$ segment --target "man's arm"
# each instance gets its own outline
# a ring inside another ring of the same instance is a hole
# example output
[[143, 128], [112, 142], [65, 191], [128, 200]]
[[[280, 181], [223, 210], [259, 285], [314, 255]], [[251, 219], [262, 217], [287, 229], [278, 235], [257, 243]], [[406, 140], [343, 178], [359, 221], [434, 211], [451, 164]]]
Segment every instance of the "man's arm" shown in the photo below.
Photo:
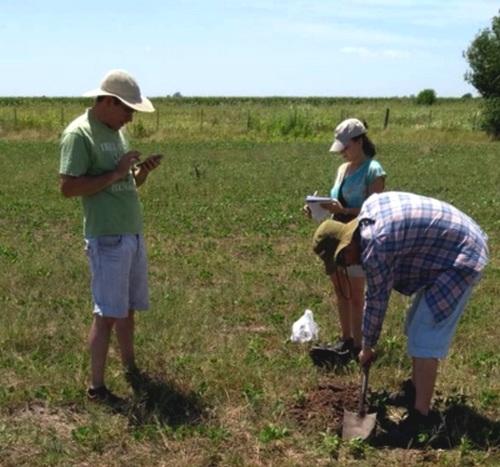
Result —
[[148, 158], [136, 165], [134, 172], [134, 176], [136, 184], [136, 186], [141, 186], [146, 180], [149, 173], [160, 165], [163, 155], [159, 154], [155, 154], [148, 157]]
[[84, 176], [76, 177], [60, 174], [60, 190], [64, 197], [86, 196], [90, 196], [104, 189], [119, 180], [115, 171], [98, 176]]
[[365, 302], [363, 314], [362, 332], [363, 336], [363, 346], [369, 347], [373, 347], [377, 344], [381, 331], [393, 285], [393, 277], [391, 269], [381, 261], [374, 269], [366, 268], [366, 283]]
[[363, 315], [362, 331], [363, 337], [363, 347], [372, 348], [376, 345], [380, 335], [391, 292], [394, 284], [393, 255], [393, 251], [386, 251], [387, 241], [382, 238], [377, 241], [373, 240], [368, 243], [365, 247], [363, 258], [363, 266], [366, 276], [365, 301]]
[[366, 270], [367, 276], [365, 298], [365, 303], [363, 312], [362, 335], [362, 349], [357, 358], [362, 366], [369, 366], [375, 358], [375, 347], [379, 338], [393, 285], [393, 277], [389, 270], [381, 264], [379, 269], [370, 271]]
[[60, 191], [65, 197], [84, 196], [90, 196], [106, 188], [126, 176], [129, 172], [131, 167], [139, 158], [140, 154], [136, 151], [131, 151], [122, 156], [115, 170], [106, 173], [98, 176], [80, 176], [76, 177], [63, 174], [60, 175]]

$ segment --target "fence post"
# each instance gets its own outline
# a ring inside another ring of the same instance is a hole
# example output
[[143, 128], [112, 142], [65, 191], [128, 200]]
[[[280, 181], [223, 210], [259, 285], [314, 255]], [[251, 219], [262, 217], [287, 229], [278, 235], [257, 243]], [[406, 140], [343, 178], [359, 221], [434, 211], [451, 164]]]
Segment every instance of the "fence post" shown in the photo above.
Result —
[[295, 105], [293, 108], [293, 128], [294, 140], [298, 139], [297, 138], [297, 119], [298, 117], [297, 112], [297, 108]]
[[386, 108], [384, 121], [384, 125], [383, 128], [386, 129], [388, 125], [389, 121], [390, 108]]
[[204, 113], [203, 108], [201, 108], [200, 111], [200, 129], [201, 131], [203, 127]]
[[428, 124], [430, 128], [432, 121], [432, 110], [430, 110], [429, 113], [429, 119]]
[[14, 119], [14, 128], [17, 129], [17, 121], [18, 123], [17, 114], [17, 109], [14, 105], [13, 109]]
[[64, 107], [61, 107], [60, 117], [60, 121], [61, 127], [64, 127], [65, 116], [64, 113]]
[[250, 110], [247, 110], [247, 116], [246, 127], [247, 133], [250, 129], [251, 121], [251, 115]]
[[159, 130], [160, 122], [160, 112], [159, 108], [157, 109], [156, 110], [156, 132], [160, 131]]

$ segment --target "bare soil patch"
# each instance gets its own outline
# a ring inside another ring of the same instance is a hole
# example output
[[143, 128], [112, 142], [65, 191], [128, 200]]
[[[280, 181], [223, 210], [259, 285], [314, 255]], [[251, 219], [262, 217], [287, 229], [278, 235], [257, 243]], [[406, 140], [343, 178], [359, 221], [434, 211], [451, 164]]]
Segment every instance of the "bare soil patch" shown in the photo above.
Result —
[[303, 427], [307, 429], [324, 431], [328, 429], [331, 431], [341, 431], [343, 418], [344, 410], [356, 411], [359, 403], [359, 385], [352, 383], [345, 384], [340, 381], [326, 378], [321, 380], [318, 386], [306, 394], [302, 399], [298, 401], [291, 407], [290, 412], [291, 416]]
[[[500, 445], [500, 421], [488, 418], [466, 403], [465, 399], [455, 395], [444, 398], [437, 397], [434, 403], [433, 412], [437, 421], [436, 425], [424, 440], [414, 444], [415, 447], [424, 448], [452, 449], [460, 445], [466, 437], [474, 449], [483, 450], [488, 450], [492, 449], [497, 452]], [[343, 420], [344, 410], [357, 411], [359, 402], [359, 383], [344, 383], [338, 376], [332, 375], [320, 380], [318, 386], [305, 393], [300, 399], [293, 402], [289, 410], [290, 415], [301, 427], [305, 432], [322, 432], [327, 431], [341, 433]], [[369, 390], [367, 395], [368, 413], [377, 412], [377, 426], [370, 438], [370, 444], [375, 446], [400, 447], [388, 435], [389, 430], [395, 427], [398, 421], [405, 416], [405, 409], [397, 409], [386, 405], [387, 391], [378, 391], [374, 392]]]

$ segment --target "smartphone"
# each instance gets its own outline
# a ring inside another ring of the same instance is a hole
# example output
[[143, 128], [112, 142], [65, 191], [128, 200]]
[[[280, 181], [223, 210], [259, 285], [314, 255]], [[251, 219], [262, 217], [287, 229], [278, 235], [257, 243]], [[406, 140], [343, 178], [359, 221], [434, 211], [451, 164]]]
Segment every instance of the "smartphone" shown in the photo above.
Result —
[[[161, 154], [157, 154], [150, 157], [154, 158], [156, 161], [160, 161], [164, 156]], [[136, 164], [136, 167], [138, 167], [142, 165], [147, 161], [145, 160]]]

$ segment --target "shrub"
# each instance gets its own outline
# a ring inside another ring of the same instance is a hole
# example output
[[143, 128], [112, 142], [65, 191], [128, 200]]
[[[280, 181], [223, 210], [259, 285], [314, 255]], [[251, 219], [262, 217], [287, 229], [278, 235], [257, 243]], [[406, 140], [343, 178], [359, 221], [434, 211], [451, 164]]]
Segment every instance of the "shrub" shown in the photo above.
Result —
[[417, 104], [426, 105], [431, 105], [435, 103], [437, 98], [436, 95], [435, 91], [432, 89], [425, 89], [421, 91], [420, 91], [416, 98], [416, 100]]
[[484, 100], [483, 108], [481, 116], [481, 120], [480, 125], [482, 130], [486, 131], [486, 133], [496, 140], [500, 140], [500, 97], [493, 97]]

